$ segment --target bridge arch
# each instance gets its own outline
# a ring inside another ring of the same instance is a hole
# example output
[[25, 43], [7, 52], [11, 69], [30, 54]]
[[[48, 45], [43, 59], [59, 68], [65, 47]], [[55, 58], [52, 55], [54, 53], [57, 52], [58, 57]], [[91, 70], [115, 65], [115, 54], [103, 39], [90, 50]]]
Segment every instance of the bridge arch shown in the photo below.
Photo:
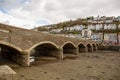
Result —
[[99, 49], [99, 44], [96, 44], [97, 49]]
[[88, 52], [92, 52], [93, 50], [92, 45], [91, 44], [87, 44], [87, 50]]
[[99, 44], [95, 44], [98, 46], [99, 46]]
[[86, 46], [82, 43], [81, 42], [78, 44], [79, 52], [79, 53], [84, 52], [86, 52]]
[[20, 52], [22, 51], [22, 49], [14, 45], [7, 42], [3, 41], [0, 40], [0, 44], [3, 45], [10, 47]]
[[34, 56], [36, 61], [37, 60], [39, 59], [37, 58], [46, 57], [53, 57], [60, 58], [59, 55], [59, 48], [55, 43], [48, 41], [45, 41], [38, 43], [33, 46], [29, 49], [30, 55], [30, 56]]
[[36, 47], [42, 44], [50, 44], [57, 48], [59, 48], [56, 44], [50, 41], [44, 41], [37, 43], [34, 45], [28, 50], [29, 52]]
[[70, 41], [66, 42], [60, 47], [63, 49], [63, 54], [78, 54], [76, 45]]
[[6, 60], [7, 58], [8, 62], [12, 62], [10, 61], [15, 62], [22, 65], [22, 60], [21, 62], [22, 55], [21, 51], [22, 51], [20, 48], [13, 45], [9, 43], [4, 41], [0, 41], [0, 58], [1, 58], [3, 62], [1, 63], [3, 64], [7, 64], [7, 65], [10, 63], [4, 62], [5, 58]]
[[78, 47], [73, 43], [74, 42], [68, 41], [63, 44], [62, 45], [60, 48], [63, 48], [66, 44], [70, 44], [75, 47]]
[[92, 44], [93, 48], [93, 51], [96, 51], [97, 48], [95, 47], [98, 47], [94, 44]]

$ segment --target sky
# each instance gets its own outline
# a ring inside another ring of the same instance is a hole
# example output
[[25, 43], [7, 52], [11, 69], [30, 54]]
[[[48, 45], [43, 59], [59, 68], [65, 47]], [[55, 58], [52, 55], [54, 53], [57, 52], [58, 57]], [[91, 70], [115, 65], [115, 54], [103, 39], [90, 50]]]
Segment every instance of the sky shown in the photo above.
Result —
[[120, 10], [119, 8], [120, 4], [120, 0], [0, 0], [0, 23], [2, 23], [17, 26], [22, 28], [31, 29], [36, 27], [39, 26], [53, 24], [61, 22], [68, 20], [73, 20], [79, 18], [84, 18], [90, 16], [95, 16], [95, 17], [99, 15], [100, 16], [120, 16]]

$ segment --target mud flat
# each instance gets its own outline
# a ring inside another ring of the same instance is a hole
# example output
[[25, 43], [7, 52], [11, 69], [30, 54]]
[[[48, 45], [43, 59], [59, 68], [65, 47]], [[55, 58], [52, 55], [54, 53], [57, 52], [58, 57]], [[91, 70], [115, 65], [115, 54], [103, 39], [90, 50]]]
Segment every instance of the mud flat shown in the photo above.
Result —
[[13, 64], [15, 65], [10, 64], [11, 68], [17, 73], [18, 80], [120, 80], [120, 52], [106, 51], [99, 51], [96, 53], [97, 52], [85, 53], [80, 53], [77, 58], [71, 59], [69, 59], [67, 58], [62, 61], [57, 61], [53, 59], [49, 61], [48, 60], [44, 61], [37, 61], [34, 63], [29, 67], [22, 67], [18, 65]]

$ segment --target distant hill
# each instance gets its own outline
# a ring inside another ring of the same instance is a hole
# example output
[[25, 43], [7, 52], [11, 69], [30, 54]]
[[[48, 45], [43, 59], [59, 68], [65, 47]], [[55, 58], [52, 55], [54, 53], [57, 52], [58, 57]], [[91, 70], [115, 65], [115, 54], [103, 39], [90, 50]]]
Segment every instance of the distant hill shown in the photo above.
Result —
[[[37, 26], [39, 27], [32, 29], [35, 30], [37, 29], [37, 31], [47, 31], [53, 29], [61, 28], [68, 27], [72, 27], [76, 25], [82, 25], [86, 26], [90, 24], [97, 24], [101, 23], [110, 24], [114, 24], [112, 23], [116, 24], [120, 24], [120, 22], [115, 20], [117, 20], [117, 18], [112, 17], [108, 17], [102, 16], [104, 17], [100, 17], [98, 20], [97, 17], [91, 17], [83, 18], [79, 18], [75, 20], [71, 20], [62, 22], [56, 24], [41, 26]], [[110, 21], [111, 19], [112, 22], [107, 23], [107, 21]]]
[[38, 26], [38, 27], [33, 29], [33, 30], [37, 29], [39, 31], [44, 31], [50, 29], [55, 29], [60, 28], [69, 27], [82, 24], [83, 25], [87, 25], [88, 24], [86, 19], [79, 19], [75, 20], [71, 20], [63, 22], [62, 22], [55, 24], [42, 26]]

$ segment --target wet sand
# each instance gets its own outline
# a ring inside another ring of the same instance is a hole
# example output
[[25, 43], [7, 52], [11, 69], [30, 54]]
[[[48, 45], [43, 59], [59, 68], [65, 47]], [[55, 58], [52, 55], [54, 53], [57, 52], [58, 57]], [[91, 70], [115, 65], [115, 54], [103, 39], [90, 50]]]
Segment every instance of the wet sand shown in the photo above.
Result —
[[71, 59], [71, 58], [69, 59], [67, 58], [61, 61], [57, 61], [54, 59], [49, 59], [52, 61], [45, 60], [47, 61], [38, 61], [32, 64], [32, 66], [28, 67], [22, 67], [18, 65], [14, 64], [9, 64], [9, 65], [13, 70], [17, 72], [17, 74], [18, 80], [120, 80], [120, 52], [104, 51], [98, 51], [100, 52], [84, 53], [80, 53], [77, 58]]

